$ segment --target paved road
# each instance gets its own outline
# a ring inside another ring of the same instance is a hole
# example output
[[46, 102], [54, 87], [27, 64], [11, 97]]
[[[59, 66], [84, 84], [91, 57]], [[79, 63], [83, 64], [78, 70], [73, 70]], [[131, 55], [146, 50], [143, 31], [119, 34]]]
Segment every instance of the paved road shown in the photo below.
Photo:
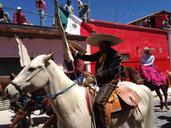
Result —
[[154, 122], [155, 128], [171, 128], [171, 94], [169, 94], [168, 103], [170, 110], [166, 111], [166, 110], [165, 108], [163, 113], [162, 111], [161, 113], [159, 105], [160, 103], [158, 97], [155, 97], [154, 108], [155, 114], [155, 118]]
[[[160, 106], [159, 98], [156, 96], [154, 96], [155, 101], [154, 104], [155, 117], [154, 124], [154, 128], [171, 128], [171, 93], [169, 93], [168, 103], [170, 110], [166, 111], [166, 109], [164, 109], [164, 112], [161, 112], [160, 109], [159, 104]], [[8, 125], [10, 121], [10, 119], [13, 115], [13, 113], [8, 112], [10, 111], [4, 110], [2, 111], [0, 111], [0, 128], [8, 128]], [[47, 120], [47, 116], [43, 115], [40, 117], [34, 117], [34, 121], [38, 123], [37, 124], [38, 125], [34, 127], [35, 128], [41, 128], [42, 125], [37, 126], [40, 124], [46, 120]], [[6, 100], [6, 106], [8, 106], [8, 102]], [[125, 126], [124, 128], [126, 128]], [[3, 104], [0, 105], [2, 107], [1, 105]]]

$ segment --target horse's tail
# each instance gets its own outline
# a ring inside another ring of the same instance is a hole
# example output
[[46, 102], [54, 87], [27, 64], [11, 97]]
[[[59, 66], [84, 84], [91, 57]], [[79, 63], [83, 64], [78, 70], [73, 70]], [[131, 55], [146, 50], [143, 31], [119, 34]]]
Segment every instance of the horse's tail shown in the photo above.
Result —
[[154, 126], [153, 127], [154, 117], [154, 100], [153, 95], [150, 89], [144, 86], [144, 90], [147, 94], [149, 99], [148, 109], [145, 121], [145, 128], [153, 128]]

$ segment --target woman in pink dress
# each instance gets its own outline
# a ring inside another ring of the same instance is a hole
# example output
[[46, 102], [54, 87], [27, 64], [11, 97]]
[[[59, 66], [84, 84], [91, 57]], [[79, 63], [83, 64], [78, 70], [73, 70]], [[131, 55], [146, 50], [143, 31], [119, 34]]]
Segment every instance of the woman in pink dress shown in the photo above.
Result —
[[140, 62], [140, 73], [144, 80], [146, 80], [146, 81], [158, 86], [165, 84], [166, 80], [166, 78], [164, 74], [165, 73], [160, 73], [156, 68], [154, 65], [155, 57], [151, 52], [150, 48], [149, 47], [145, 47], [143, 51], [143, 52]]

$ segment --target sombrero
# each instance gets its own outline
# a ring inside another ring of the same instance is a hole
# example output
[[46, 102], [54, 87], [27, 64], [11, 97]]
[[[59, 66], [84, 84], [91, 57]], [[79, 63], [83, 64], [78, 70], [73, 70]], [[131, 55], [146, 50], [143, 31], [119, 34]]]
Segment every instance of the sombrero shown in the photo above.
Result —
[[119, 44], [123, 41], [123, 40], [119, 38], [112, 35], [106, 34], [95, 34], [93, 35], [88, 38], [87, 38], [86, 42], [91, 45], [98, 47], [99, 47], [99, 42], [104, 41], [110, 42], [112, 46]]
[[85, 50], [81, 47], [82, 46], [77, 43], [73, 41], [68, 41], [69, 45], [70, 45], [83, 54], [87, 53], [86, 52], [86, 50]]

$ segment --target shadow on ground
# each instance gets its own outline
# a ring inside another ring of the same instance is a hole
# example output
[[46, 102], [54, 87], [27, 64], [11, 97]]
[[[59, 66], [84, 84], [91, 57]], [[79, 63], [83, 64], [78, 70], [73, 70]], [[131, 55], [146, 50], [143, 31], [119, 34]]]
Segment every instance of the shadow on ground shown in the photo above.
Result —
[[[38, 126], [40, 124], [44, 124], [48, 119], [48, 117], [34, 117], [32, 118], [34, 122], [34, 126]], [[0, 128], [9, 128], [9, 124], [7, 124], [1, 125], [0, 123]]]
[[162, 128], [170, 128], [171, 126], [171, 115], [170, 117], [166, 116], [159, 116], [158, 119], [163, 120], [167, 120], [167, 124], [166, 122], [165, 124], [160, 127]]

